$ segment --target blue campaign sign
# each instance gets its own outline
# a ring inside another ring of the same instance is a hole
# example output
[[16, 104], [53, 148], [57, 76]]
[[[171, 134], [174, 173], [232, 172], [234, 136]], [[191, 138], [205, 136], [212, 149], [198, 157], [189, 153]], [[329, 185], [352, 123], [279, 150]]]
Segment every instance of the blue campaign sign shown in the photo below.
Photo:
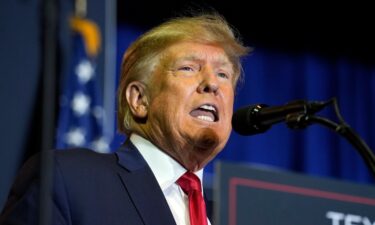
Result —
[[367, 225], [375, 225], [375, 187], [359, 184], [336, 180], [306, 176], [299, 174], [267, 168], [223, 162], [217, 162], [216, 167], [217, 175], [214, 190], [214, 199], [215, 205], [214, 210], [214, 224], [223, 225], [249, 225], [253, 224], [262, 225]]

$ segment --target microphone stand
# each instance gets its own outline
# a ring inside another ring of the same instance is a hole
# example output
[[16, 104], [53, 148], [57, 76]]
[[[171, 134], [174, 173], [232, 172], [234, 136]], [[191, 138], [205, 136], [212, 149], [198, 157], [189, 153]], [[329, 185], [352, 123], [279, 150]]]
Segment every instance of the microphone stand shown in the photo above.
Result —
[[327, 105], [331, 103], [334, 105], [336, 115], [341, 123], [334, 122], [326, 118], [305, 113], [289, 114], [285, 119], [287, 124], [289, 128], [294, 129], [298, 129], [305, 128], [310, 125], [315, 123], [323, 125], [333, 130], [341, 136], [345, 138], [348, 142], [352, 144], [359, 153], [363, 159], [370, 170], [375, 179], [375, 156], [373, 152], [360, 136], [346, 123], [340, 113], [336, 98], [334, 98], [328, 101], [327, 100]]

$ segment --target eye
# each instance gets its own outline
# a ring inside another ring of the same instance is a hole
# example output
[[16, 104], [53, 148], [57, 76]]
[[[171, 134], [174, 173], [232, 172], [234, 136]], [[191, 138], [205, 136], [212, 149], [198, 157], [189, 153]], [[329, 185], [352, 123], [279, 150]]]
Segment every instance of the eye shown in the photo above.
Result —
[[229, 75], [226, 73], [222, 72], [218, 72], [217, 75], [218, 77], [222, 78], [229, 79]]
[[183, 66], [181, 67], [177, 70], [186, 71], [194, 71], [194, 68], [190, 66]]

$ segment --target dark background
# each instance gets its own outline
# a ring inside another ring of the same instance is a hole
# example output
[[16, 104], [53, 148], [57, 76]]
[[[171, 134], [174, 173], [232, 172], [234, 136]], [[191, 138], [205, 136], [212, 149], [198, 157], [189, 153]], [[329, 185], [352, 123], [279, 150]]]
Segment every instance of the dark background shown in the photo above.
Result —
[[325, 57], [334, 58], [341, 56], [345, 56], [355, 60], [359, 60], [363, 63], [374, 64], [375, 60], [374, 54], [375, 46], [374, 42], [375, 34], [372, 30], [374, 19], [368, 4], [352, 3], [329, 4], [312, 1], [301, 3], [289, 3], [284, 1], [281, 3], [265, 2], [261, 4], [257, 1], [241, 1], [237, 0], [227, 1], [217, 1], [213, 0], [199, 1], [168, 1], [162, 0], [149, 2], [143, 1], [118, 1], [118, 9], [117, 13], [119, 22], [131, 24], [147, 28], [151, 27], [171, 17], [178, 15], [187, 10], [214, 9], [224, 16], [240, 33], [247, 44], [251, 46], [262, 47], [289, 52], [312, 52]]

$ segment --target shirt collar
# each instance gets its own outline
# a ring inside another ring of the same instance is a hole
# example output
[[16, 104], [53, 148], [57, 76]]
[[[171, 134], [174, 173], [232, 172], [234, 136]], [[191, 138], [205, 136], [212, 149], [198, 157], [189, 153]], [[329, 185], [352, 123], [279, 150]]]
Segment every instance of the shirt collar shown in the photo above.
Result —
[[[187, 170], [171, 157], [163, 151], [154, 145], [149, 141], [138, 135], [133, 133], [130, 137], [131, 142], [134, 144], [148, 164], [156, 178], [160, 186], [163, 191], [176, 182]], [[200, 180], [203, 187], [202, 176], [203, 178], [203, 168], [201, 170], [194, 172]]]

